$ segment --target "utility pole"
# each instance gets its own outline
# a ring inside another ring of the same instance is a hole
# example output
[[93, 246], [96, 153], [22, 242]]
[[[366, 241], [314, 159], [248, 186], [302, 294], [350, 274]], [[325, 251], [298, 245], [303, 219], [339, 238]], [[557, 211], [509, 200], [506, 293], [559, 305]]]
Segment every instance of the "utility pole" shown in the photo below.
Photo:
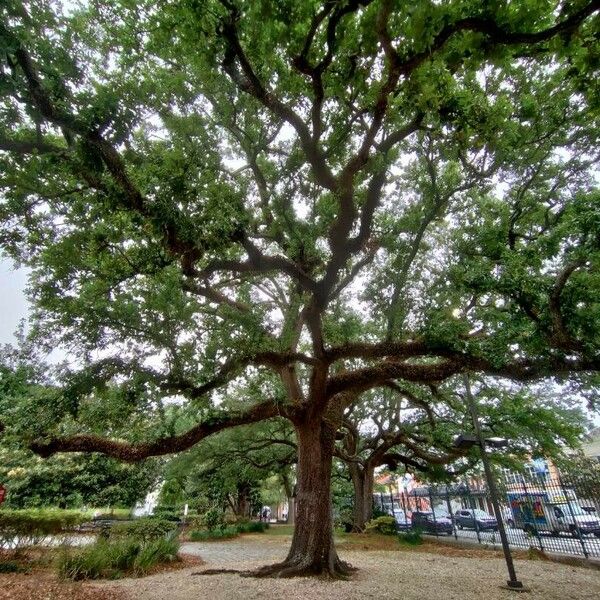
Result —
[[493, 473], [489, 461], [486, 450], [486, 441], [481, 430], [478, 411], [476, 403], [471, 391], [470, 383], [468, 375], [464, 372], [463, 377], [463, 382], [465, 387], [467, 404], [471, 415], [475, 434], [477, 438], [480, 451], [486, 479], [498, 525], [498, 529], [509, 576], [507, 583], [507, 588], [516, 591], [525, 591], [522, 582], [517, 579], [516, 573], [503, 520], [498, 498], [499, 497]]

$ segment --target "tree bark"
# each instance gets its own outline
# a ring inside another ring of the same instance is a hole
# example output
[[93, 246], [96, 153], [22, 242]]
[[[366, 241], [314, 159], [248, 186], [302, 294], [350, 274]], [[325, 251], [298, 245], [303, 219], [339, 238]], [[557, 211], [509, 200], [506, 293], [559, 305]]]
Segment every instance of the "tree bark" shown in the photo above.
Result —
[[362, 466], [355, 463], [349, 466], [354, 489], [353, 529], [353, 531], [358, 532], [364, 531], [366, 524], [372, 519], [373, 507], [373, 486], [374, 468], [370, 466]]
[[333, 541], [333, 525], [331, 499], [331, 473], [335, 434], [335, 428], [319, 417], [296, 423], [296, 430], [298, 445], [298, 458], [297, 477], [298, 491], [296, 499], [296, 524], [289, 554], [284, 562], [265, 567], [251, 574], [255, 576], [292, 577], [296, 576], [325, 575], [335, 578], [346, 577], [353, 569], [338, 558]]

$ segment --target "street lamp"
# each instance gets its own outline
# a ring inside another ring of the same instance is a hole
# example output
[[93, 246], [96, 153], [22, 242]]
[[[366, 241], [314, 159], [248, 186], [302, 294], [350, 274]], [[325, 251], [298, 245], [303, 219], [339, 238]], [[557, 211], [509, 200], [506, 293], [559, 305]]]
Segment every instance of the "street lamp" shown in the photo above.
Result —
[[469, 379], [467, 374], [463, 374], [463, 381], [465, 386], [467, 403], [473, 423], [474, 434], [460, 434], [455, 439], [455, 446], [461, 448], [479, 447], [487, 484], [498, 525], [498, 529], [509, 576], [506, 588], [515, 591], [526, 591], [522, 583], [517, 578], [507, 536], [502, 517], [498, 496], [498, 492], [493, 474], [486, 451], [486, 446], [491, 446], [497, 448], [505, 447], [509, 444], [506, 439], [495, 437], [485, 438], [481, 430], [476, 403], [471, 391]]

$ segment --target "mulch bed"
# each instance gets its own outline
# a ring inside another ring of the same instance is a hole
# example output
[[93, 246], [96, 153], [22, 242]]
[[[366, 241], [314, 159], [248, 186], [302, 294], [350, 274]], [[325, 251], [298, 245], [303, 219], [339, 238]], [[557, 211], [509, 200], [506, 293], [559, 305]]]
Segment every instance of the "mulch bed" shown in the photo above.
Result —
[[[132, 597], [121, 590], [102, 589], [93, 582], [72, 582], [60, 580], [55, 573], [52, 564], [53, 560], [52, 551], [45, 551], [37, 549], [17, 557], [0, 551], [0, 560], [4, 560], [18, 563], [26, 572], [0, 574], [0, 600], [125, 600]], [[204, 563], [198, 556], [181, 554], [179, 561], [167, 564], [157, 565], [148, 575], [198, 566]]]

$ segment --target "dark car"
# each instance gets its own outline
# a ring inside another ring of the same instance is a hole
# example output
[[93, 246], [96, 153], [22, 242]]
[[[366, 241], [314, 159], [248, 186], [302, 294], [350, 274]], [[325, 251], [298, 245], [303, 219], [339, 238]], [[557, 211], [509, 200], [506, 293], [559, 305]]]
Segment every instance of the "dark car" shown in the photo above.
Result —
[[453, 525], [452, 520], [446, 517], [436, 514], [431, 511], [413, 511], [411, 517], [411, 523], [413, 528], [417, 528], [426, 533], [443, 534], [451, 535], [453, 532]]
[[459, 509], [455, 514], [454, 518], [456, 524], [459, 529], [467, 528], [476, 529], [483, 531], [488, 530], [498, 531], [498, 524], [496, 518], [480, 509]]
[[401, 509], [394, 509], [393, 514], [396, 521], [398, 531], [407, 531], [411, 526], [410, 520], [405, 512]]

